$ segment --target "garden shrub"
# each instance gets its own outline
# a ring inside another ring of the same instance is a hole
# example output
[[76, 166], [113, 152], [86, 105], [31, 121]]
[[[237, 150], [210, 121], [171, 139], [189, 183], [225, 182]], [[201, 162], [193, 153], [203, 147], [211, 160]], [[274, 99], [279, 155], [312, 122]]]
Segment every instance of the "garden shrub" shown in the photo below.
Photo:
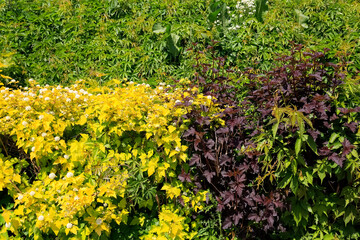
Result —
[[[256, 238], [263, 239], [270, 236], [273, 232], [285, 230], [280, 221], [280, 215], [277, 211], [286, 209], [285, 196], [282, 190], [277, 190], [275, 185], [269, 185], [259, 189], [256, 183], [258, 177], [261, 173], [261, 165], [258, 158], [262, 153], [256, 149], [255, 143], [252, 139], [256, 133], [255, 131], [258, 127], [256, 120], [250, 111], [253, 111], [250, 105], [245, 103], [241, 92], [247, 91], [244, 84], [226, 76], [233, 71], [227, 68], [224, 57], [217, 57], [215, 49], [218, 42], [215, 42], [204, 51], [198, 51], [197, 64], [193, 67], [197, 69], [193, 84], [205, 94], [214, 98], [213, 102], [220, 107], [219, 117], [225, 124], [218, 125], [205, 115], [210, 109], [204, 108], [191, 111], [186, 115], [186, 119], [190, 119], [192, 124], [183, 136], [190, 146], [191, 159], [189, 163], [192, 167], [189, 173], [197, 187], [193, 190], [208, 189], [216, 203], [213, 209], [221, 213], [221, 226], [228, 235], [248, 239]], [[209, 55], [210, 59], [202, 63], [203, 55]], [[195, 45], [191, 50], [195, 51], [199, 47]], [[211, 217], [211, 213], [204, 218]], [[181, 174], [179, 178], [184, 180]]]
[[260, 178], [260, 184], [265, 178], [276, 179], [277, 188], [284, 189], [289, 192], [288, 201], [291, 205], [289, 211], [282, 216], [284, 222], [288, 226], [287, 237], [342, 239], [346, 238], [355, 239], [359, 237], [357, 230], [360, 225], [358, 204], [360, 163], [358, 155], [360, 108], [351, 98], [356, 96], [348, 93], [343, 85], [348, 77], [345, 61], [338, 63], [329, 61], [326, 53], [330, 50], [325, 48], [323, 52], [305, 52], [302, 45], [294, 45], [290, 55], [281, 56], [278, 60], [281, 64], [273, 70], [259, 76], [251, 75], [250, 91], [248, 98], [257, 111], [258, 117], [258, 130], [255, 137], [258, 150], [264, 153], [259, 158], [265, 175]]
[[[195, 110], [187, 114], [187, 119], [192, 119], [192, 123], [183, 136], [190, 145], [189, 149], [191, 156], [189, 177], [196, 182], [196, 189], [209, 189], [211, 195], [217, 202], [217, 211], [221, 213], [222, 226], [228, 233], [243, 238], [263, 239], [272, 237], [276, 239], [325, 238], [346, 238], [355, 239], [359, 237], [356, 230], [359, 226], [358, 215], [359, 176], [360, 164], [358, 155], [359, 131], [358, 125], [360, 108], [352, 98], [356, 96], [343, 83], [352, 77], [347, 75], [345, 62], [330, 62], [326, 55], [327, 49], [322, 52], [307, 52], [302, 50], [303, 45], [294, 45], [289, 54], [278, 58], [276, 66], [273, 70], [259, 74], [251, 68], [237, 82], [226, 77], [226, 72], [232, 72], [225, 67], [225, 58], [214, 56], [214, 46], [209, 46], [210, 52], [210, 63], [199, 61], [205, 57], [197, 57], [196, 74], [193, 82], [204, 94], [214, 96], [214, 102], [223, 110], [219, 116], [225, 123], [222, 127], [212, 123], [210, 119], [201, 115], [207, 112], [206, 108]], [[198, 55], [206, 55], [206, 51], [200, 51]], [[178, 177], [184, 181], [184, 173]]]
[[[206, 190], [196, 192], [188, 191], [177, 178], [179, 170], [178, 166], [187, 161], [187, 146], [181, 142], [181, 134], [187, 127], [187, 120], [181, 123], [177, 120], [193, 108], [210, 107], [209, 117], [213, 118], [212, 114], [217, 111], [211, 100], [200, 94], [193, 98], [193, 103], [186, 106], [180, 104], [183, 93], [182, 89], [174, 89], [163, 84], [154, 89], [145, 84], [139, 85], [132, 82], [125, 84], [118, 80], [114, 80], [106, 87], [86, 88], [83, 80], [70, 87], [56, 86], [41, 86], [31, 79], [29, 87], [13, 90], [6, 87], [1, 87], [0, 132], [2, 137], [14, 142], [25, 154], [18, 155], [8, 152], [5, 143], [1, 147], [0, 170], [1, 190], [6, 190], [11, 200], [2, 206], [1, 236], [19, 239], [29, 238], [40, 239], [57, 236], [62, 239], [76, 239], [99, 238], [104, 239], [111, 234], [111, 227], [116, 228], [126, 224], [137, 224], [143, 227], [143, 239], [161, 238], [188, 239], [196, 234], [197, 228], [196, 222], [190, 225], [189, 216], [203, 208], [206, 198]], [[179, 208], [176, 199], [181, 194], [187, 195], [183, 209], [174, 211]], [[193, 88], [188, 92], [196, 93], [197, 89]], [[162, 230], [158, 232], [159, 225]]]

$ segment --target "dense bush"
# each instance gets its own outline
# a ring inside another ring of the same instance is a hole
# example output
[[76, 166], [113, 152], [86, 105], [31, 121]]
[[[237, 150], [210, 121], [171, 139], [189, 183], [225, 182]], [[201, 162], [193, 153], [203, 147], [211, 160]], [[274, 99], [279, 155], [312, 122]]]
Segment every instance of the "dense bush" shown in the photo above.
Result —
[[273, 238], [289, 239], [358, 238], [359, 212], [358, 204], [360, 163], [358, 155], [360, 110], [359, 99], [358, 76], [348, 76], [345, 60], [339, 63], [329, 61], [326, 52], [305, 51], [302, 45], [293, 45], [289, 55], [279, 56], [273, 70], [265, 72], [249, 69], [245, 72], [237, 72], [229, 69], [225, 58], [217, 56], [216, 48], [219, 43], [215, 42], [205, 50], [199, 52], [197, 43], [188, 51], [195, 55], [195, 77], [190, 81], [184, 78], [177, 82], [176, 87], [162, 83], [154, 89], [145, 84], [124, 83], [118, 80], [112, 80], [102, 87], [93, 87], [82, 80], [70, 87], [54, 86], [41, 87], [31, 80], [28, 87], [16, 89], [2, 86], [1, 91], [1, 164], [2, 226], [1, 234], [25, 238], [33, 237], [37, 239], [53, 237], [84, 239], [88, 236], [95, 238], [187, 239], [238, 238], [254, 239]]
[[36, 79], [43, 83], [67, 83], [82, 78], [96, 78], [100, 81], [126, 77], [134, 81], [148, 79], [149, 83], [170, 81], [170, 77], [188, 77], [192, 70], [193, 58], [184, 52], [191, 42], [197, 42], [206, 47], [212, 38], [221, 42], [218, 48], [222, 56], [227, 56], [232, 65], [242, 70], [247, 67], [257, 67], [269, 70], [272, 65], [271, 61], [276, 53], [288, 51], [290, 40], [307, 45], [315, 50], [320, 50], [325, 47], [332, 49], [330, 53], [332, 58], [339, 52], [351, 52], [349, 59], [353, 63], [348, 67], [359, 69], [359, 3], [355, 0], [340, 1], [300, 0], [295, 2], [278, 0], [268, 1], [263, 0], [245, 1], [226, 0], [220, 1], [148, 1], [126, 0], [72, 1], [58, 0], [54, 1], [38, 0], [32, 1], [18, 0], [3, 2], [0, 6], [0, 45], [1, 53], [13, 53], [14, 64], [5, 73], [22, 82], [30, 78]]
[[[359, 172], [360, 166], [357, 147], [359, 140], [358, 122], [360, 118], [360, 107], [349, 99], [342, 85], [345, 78], [345, 63], [337, 63], [329, 62], [326, 55], [327, 49], [322, 52], [302, 52], [303, 45], [294, 45], [290, 54], [278, 58], [279, 66], [272, 70], [259, 75], [253, 74], [253, 69], [247, 72], [249, 83], [238, 82], [236, 86], [243, 85], [241, 91], [247, 90], [245, 99], [237, 97], [238, 91], [229, 78], [222, 76], [225, 58], [215, 57], [213, 50], [210, 55], [214, 64], [198, 62], [196, 76], [193, 82], [205, 94], [214, 96], [214, 103], [224, 110], [219, 117], [225, 122], [225, 126], [215, 126], [208, 117], [203, 116], [209, 109], [203, 108], [187, 113], [187, 118], [193, 121], [184, 135], [184, 139], [189, 142], [192, 155], [190, 164], [197, 167], [192, 169], [197, 189], [209, 189], [213, 196], [217, 201], [217, 209], [221, 214], [223, 227], [244, 238], [256, 238], [263, 239], [273, 236], [285, 238], [340, 238], [358, 238], [359, 216], [358, 200], [359, 189]], [[286, 233], [277, 234], [275, 230]], [[198, 55], [205, 54], [201, 50]]]
[[[7, 200], [2, 207], [1, 230], [2, 239], [15, 234], [17, 239], [31, 238], [40, 239], [55, 236], [65, 239], [105, 238], [111, 234], [116, 238], [116, 231], [111, 232], [111, 228], [121, 229], [121, 223], [143, 226], [143, 239], [163, 238], [167, 236], [173, 239], [187, 239], [196, 234], [197, 224], [188, 220], [191, 214], [202, 209], [206, 198], [206, 191], [191, 192], [185, 189], [177, 177], [179, 170], [177, 166], [187, 161], [186, 146], [182, 144], [180, 137], [187, 123], [176, 124], [176, 120], [192, 108], [197, 108], [201, 105], [210, 107], [209, 117], [216, 108], [210, 105], [211, 100], [199, 94], [187, 108], [179, 105], [180, 91], [164, 85], [152, 89], [147, 85], [123, 84], [117, 80], [110, 82], [114, 87], [88, 88], [81, 82], [71, 87], [41, 87], [32, 80], [30, 88], [14, 90], [2, 87], [1, 91], [0, 126], [1, 130], [0, 187], [1, 193]], [[185, 194], [184, 206], [180, 211], [174, 199], [181, 194]], [[192, 92], [198, 91], [193, 87]]]
[[[0, 238], [11, 239], [171, 239], [360, 239], [360, 217], [359, 201], [360, 191], [360, 165], [359, 156], [360, 126], [359, 40], [360, 4], [354, 0], [340, 1], [299, 0], [295, 2], [278, 0], [218, 1], [125, 1], [121, 0], [81, 1], [16, 0], [0, 3], [0, 192]], [[62, 84], [84, 78], [67, 87]], [[132, 81], [143, 81], [147, 83], [137, 84]]]

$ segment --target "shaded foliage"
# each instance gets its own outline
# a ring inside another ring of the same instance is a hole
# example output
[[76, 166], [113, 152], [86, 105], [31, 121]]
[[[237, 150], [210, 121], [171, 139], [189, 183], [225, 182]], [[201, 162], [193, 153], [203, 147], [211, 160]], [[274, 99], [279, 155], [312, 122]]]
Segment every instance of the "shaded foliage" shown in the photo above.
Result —
[[[214, 46], [209, 46], [207, 52], [211, 59], [210, 63], [200, 63], [205, 51], [198, 51], [195, 77], [192, 84], [201, 88], [204, 94], [214, 97], [213, 103], [224, 110], [217, 116], [223, 121], [223, 125], [202, 116], [206, 109], [189, 113], [185, 117], [192, 120], [192, 125], [182, 137], [190, 143], [192, 155], [190, 165], [196, 167], [193, 173], [197, 188], [202, 189], [210, 189], [217, 202], [217, 210], [222, 214], [222, 227], [234, 232], [238, 237], [253, 238], [269, 237], [277, 232], [284, 232], [290, 226], [286, 232], [279, 235], [285, 238], [296, 236], [323, 234], [351, 236], [351, 229], [340, 233], [341, 224], [347, 224], [351, 221], [353, 229], [358, 224], [355, 219], [358, 213], [356, 209], [358, 200], [348, 196], [344, 191], [357, 192], [359, 166], [356, 149], [359, 136], [356, 132], [358, 124], [360, 108], [338, 101], [344, 91], [341, 85], [345, 79], [345, 62], [336, 63], [330, 62], [326, 55], [327, 49], [322, 52], [302, 52], [303, 46], [292, 43], [290, 54], [277, 58], [278, 66], [272, 70], [261, 74], [255, 74], [252, 68], [243, 73], [250, 80], [237, 83], [225, 76], [234, 71], [226, 69], [225, 58], [215, 56]], [[349, 210], [354, 217], [339, 217]], [[325, 231], [324, 226], [329, 227], [332, 222], [335, 226]], [[316, 222], [320, 220], [323, 226], [317, 227]], [[240, 91], [247, 93], [243, 99]], [[315, 230], [309, 232], [309, 227]]]

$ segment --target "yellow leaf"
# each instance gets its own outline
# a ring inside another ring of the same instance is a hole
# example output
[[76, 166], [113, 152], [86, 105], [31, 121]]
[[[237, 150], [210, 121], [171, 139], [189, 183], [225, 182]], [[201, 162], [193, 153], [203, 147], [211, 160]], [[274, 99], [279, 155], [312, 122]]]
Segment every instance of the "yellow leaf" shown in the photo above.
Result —
[[98, 226], [95, 230], [95, 232], [99, 235], [97, 236], [101, 236], [102, 229], [99, 227]]
[[87, 119], [85, 115], [82, 115], [78, 121], [77, 120], [77, 124], [82, 125], [84, 125], [87, 121]]
[[171, 157], [177, 154], [178, 152], [175, 150], [174, 150], [170, 152], [169, 157]]
[[170, 125], [168, 128], [169, 132], [170, 133], [174, 132], [176, 129], [174, 126]]
[[100, 150], [104, 153], [106, 152], [104, 144], [100, 143], [99, 146]]
[[148, 176], [151, 176], [155, 171], [157, 165], [158, 159], [156, 158], [152, 158], [152, 159], [148, 164]]
[[149, 159], [153, 154], [154, 152], [152, 148], [148, 153], [147, 156]]
[[183, 153], [180, 154], [180, 159], [184, 161], [182, 162], [186, 162], [187, 160], [187, 154]]
[[5, 221], [6, 222], [10, 222], [11, 211], [9, 210], [7, 210], [3, 208], [2, 209], [3, 212], [1, 214]]
[[170, 149], [169, 147], [165, 147], [164, 149], [166, 154], [169, 155]]
[[136, 159], [137, 153], [138, 155], [138, 150], [137, 149], [133, 149], [132, 152], [133, 155]]
[[172, 199], [175, 197], [181, 196], [180, 195], [181, 192], [180, 189], [176, 187], [172, 187], [170, 184], [166, 183], [165, 183], [163, 187], [162, 186], [161, 190], [165, 190], [168, 196]]
[[149, 139], [153, 134], [148, 132], [147, 134], [146, 132], [146, 139]]
[[20, 175], [16, 174], [13, 175], [13, 180], [18, 183], [21, 183], [21, 179]]

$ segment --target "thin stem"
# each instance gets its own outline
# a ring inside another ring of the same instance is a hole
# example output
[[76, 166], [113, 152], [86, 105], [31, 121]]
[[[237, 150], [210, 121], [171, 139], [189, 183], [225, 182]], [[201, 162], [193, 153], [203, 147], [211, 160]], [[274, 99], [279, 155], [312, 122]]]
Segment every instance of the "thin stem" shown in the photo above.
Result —
[[2, 138], [0, 135], [0, 141], [2, 145], [5, 152], [6, 156], [9, 156], [5, 146], [2, 140]]

